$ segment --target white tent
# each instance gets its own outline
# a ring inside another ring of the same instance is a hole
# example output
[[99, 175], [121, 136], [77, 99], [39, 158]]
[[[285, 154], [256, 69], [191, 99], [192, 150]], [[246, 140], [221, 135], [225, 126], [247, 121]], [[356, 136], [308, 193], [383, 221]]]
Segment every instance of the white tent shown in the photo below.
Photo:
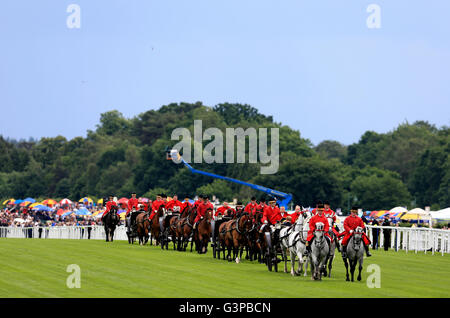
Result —
[[402, 207], [396, 207], [392, 209], [388, 212], [395, 213], [408, 212], [408, 210], [406, 208]]
[[425, 215], [429, 215], [430, 213], [420, 208], [416, 208], [414, 209], [409, 211], [408, 213], [412, 214]]
[[433, 211], [429, 213], [431, 214], [433, 219], [439, 219], [446, 220], [450, 220], [450, 207], [448, 208], [437, 211]]

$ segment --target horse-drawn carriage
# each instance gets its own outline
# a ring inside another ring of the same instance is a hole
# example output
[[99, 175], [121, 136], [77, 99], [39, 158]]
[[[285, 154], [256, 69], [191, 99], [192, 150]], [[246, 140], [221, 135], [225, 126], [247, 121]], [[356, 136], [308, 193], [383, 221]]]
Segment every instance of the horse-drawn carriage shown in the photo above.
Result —
[[160, 222], [161, 232], [160, 236], [161, 248], [164, 249], [164, 247], [168, 249], [169, 242], [174, 242], [174, 249], [175, 247], [175, 243], [176, 239], [175, 234], [175, 228], [171, 226], [175, 223], [173, 219], [179, 219], [180, 215], [180, 206], [174, 206], [173, 209], [164, 209], [164, 213]]
[[126, 219], [127, 232], [126, 232], [128, 239], [129, 244], [133, 244], [136, 238], [139, 238], [140, 235], [138, 227], [139, 223], [142, 223], [142, 220], [147, 219], [143, 216], [138, 218], [139, 215], [142, 214], [148, 215], [148, 213], [142, 208], [144, 207], [140, 207], [137, 211], [134, 207], [130, 212]]
[[282, 223], [278, 221], [275, 225], [271, 226], [267, 225], [263, 226], [263, 230], [262, 232], [264, 236], [263, 253], [264, 251], [265, 261], [269, 271], [275, 270], [273, 271], [278, 272], [278, 264], [280, 261], [277, 255], [282, 255], [280, 242], [280, 232], [283, 228]]
[[221, 225], [222, 224], [231, 220], [233, 218], [230, 216], [224, 215], [220, 212], [215, 219], [211, 221], [212, 233], [212, 239], [213, 257], [215, 258], [219, 258], [220, 252], [225, 249], [225, 247], [220, 245], [219, 236], [219, 229]]

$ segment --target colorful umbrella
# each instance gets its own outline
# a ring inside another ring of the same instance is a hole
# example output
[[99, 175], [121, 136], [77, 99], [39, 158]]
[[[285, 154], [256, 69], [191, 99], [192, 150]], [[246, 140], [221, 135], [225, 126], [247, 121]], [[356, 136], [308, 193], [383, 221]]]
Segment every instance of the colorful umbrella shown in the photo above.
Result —
[[26, 198], [22, 201], [27, 201], [33, 203], [37, 202], [36, 201], [35, 199], [29, 197], [27, 198]]
[[103, 204], [103, 198], [102, 198], [98, 200], [97, 203], [99, 204]]
[[117, 201], [121, 204], [127, 204], [128, 203], [128, 199], [124, 197], [123, 197]]
[[46, 211], [48, 212], [53, 210], [47, 206], [43, 205], [38, 205], [34, 207], [33, 206], [33, 210], [40, 211]]
[[56, 204], [58, 202], [52, 199], [47, 199], [41, 202], [43, 203], [41, 204], [46, 205], [50, 205], [52, 206]]
[[62, 217], [63, 215], [64, 217], [69, 215], [75, 212], [73, 211], [68, 211], [63, 214], [62, 213]]
[[15, 204], [13, 203], [15, 203], [15, 199], [8, 199], [7, 201], [6, 199], [3, 203], [3, 205]]
[[137, 200], [144, 203], [148, 203], [149, 201], [149, 199], [144, 197], [145, 198], [141, 198], [141, 197]]
[[56, 214], [60, 216], [69, 211], [67, 210], [59, 209]]
[[87, 197], [84, 197], [77, 202], [80, 202], [86, 204], [93, 204], [93, 200], [91, 198]]
[[85, 208], [81, 208], [76, 211], [75, 212], [76, 215], [91, 215], [92, 213]]
[[37, 206], [42, 205], [41, 203], [37, 202], [32, 204], [28, 207], [33, 208]]
[[63, 198], [60, 202], [60, 204], [64, 205], [65, 204], [72, 204], [72, 201], [66, 198], [64, 200]]
[[31, 205], [32, 203], [33, 205], [33, 202], [27, 201], [22, 201], [24, 202], [20, 203], [20, 206], [25, 207], [26, 206], [27, 207]]
[[378, 211], [372, 211], [369, 216], [373, 218], [374, 217], [377, 215]]

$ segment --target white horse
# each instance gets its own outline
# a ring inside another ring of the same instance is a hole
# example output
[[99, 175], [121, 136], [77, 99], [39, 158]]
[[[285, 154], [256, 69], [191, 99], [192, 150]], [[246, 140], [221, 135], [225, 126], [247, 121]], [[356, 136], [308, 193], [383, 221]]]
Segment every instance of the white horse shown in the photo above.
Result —
[[359, 273], [357, 279], [359, 281], [361, 281], [361, 271], [363, 267], [364, 245], [362, 238], [363, 233], [363, 229], [358, 226], [355, 230], [354, 234], [352, 236], [349, 240], [347, 246], [347, 257], [343, 258], [346, 269], [346, 281], [349, 281], [348, 265], [350, 265], [351, 279], [352, 283], [354, 280], [354, 274], [357, 263], [359, 263]]
[[329, 252], [329, 247], [325, 237], [324, 225], [321, 221], [316, 224], [316, 229], [313, 234], [314, 234], [314, 238], [311, 247], [311, 251], [310, 255], [312, 278], [314, 280], [321, 280], [323, 271], [324, 271], [326, 264], [327, 257]]
[[[293, 229], [291, 228], [282, 229], [280, 233], [281, 243], [281, 247], [283, 258], [285, 265], [284, 272], [287, 273], [287, 251], [289, 250], [291, 262], [291, 275], [293, 276], [300, 275], [303, 271], [304, 256], [306, 249], [306, 239], [307, 233], [309, 229], [309, 220], [311, 217], [310, 213], [303, 211], [303, 213], [299, 216], [294, 224]], [[295, 261], [297, 256], [299, 264], [297, 271], [295, 271]], [[308, 258], [306, 258], [305, 277], [306, 275]]]

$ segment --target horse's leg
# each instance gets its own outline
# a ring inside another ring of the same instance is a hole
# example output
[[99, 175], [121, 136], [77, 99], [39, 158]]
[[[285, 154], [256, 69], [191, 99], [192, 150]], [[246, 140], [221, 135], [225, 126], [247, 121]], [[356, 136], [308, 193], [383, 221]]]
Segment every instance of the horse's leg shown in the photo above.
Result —
[[349, 277], [348, 266], [348, 260], [346, 257], [344, 258], [343, 259], [346, 270], [346, 281], [349, 281]]
[[[290, 249], [289, 249], [291, 265], [291, 270], [290, 272], [292, 276], [296, 276], [297, 275], [295, 271], [295, 257], [296, 257], [294, 252]], [[284, 261], [287, 262], [287, 261], [288, 260]]]
[[332, 255], [331, 256], [329, 260], [328, 267], [328, 277], [331, 278], [331, 275], [332, 265], [335, 255], [334, 254]]
[[283, 244], [281, 248], [282, 256], [282, 261], [284, 261], [284, 273], [287, 273], [287, 252]]
[[357, 279], [359, 281], [361, 281], [362, 277], [361, 276], [361, 272], [363, 267], [362, 262], [363, 264], [363, 256], [361, 256], [361, 258], [359, 260], [359, 273]]
[[352, 260], [350, 262], [351, 281], [354, 282], [354, 273], [356, 266], [356, 262]]

